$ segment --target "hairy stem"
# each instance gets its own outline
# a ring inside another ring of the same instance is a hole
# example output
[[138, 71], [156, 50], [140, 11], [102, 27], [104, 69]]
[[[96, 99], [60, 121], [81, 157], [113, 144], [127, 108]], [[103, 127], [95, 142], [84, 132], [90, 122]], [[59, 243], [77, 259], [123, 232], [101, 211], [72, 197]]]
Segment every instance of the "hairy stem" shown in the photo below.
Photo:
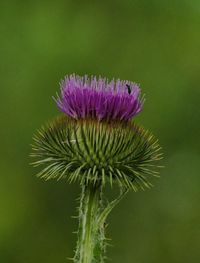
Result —
[[104, 205], [102, 201], [102, 182], [98, 181], [99, 182], [94, 184], [92, 183], [82, 185], [82, 189], [80, 201], [79, 214], [79, 219], [78, 240], [74, 260], [75, 263], [104, 263], [105, 255], [106, 242], [105, 233], [105, 222], [108, 216], [112, 210], [121, 200], [125, 196], [128, 191], [127, 189], [121, 189], [119, 196], [113, 200]]
[[77, 248], [74, 261], [76, 263], [95, 263], [93, 262], [103, 263], [105, 245], [104, 244], [104, 226], [98, 222], [98, 219], [102, 208], [101, 193], [101, 184], [91, 184], [82, 186], [82, 191], [80, 200], [79, 221], [78, 239]]

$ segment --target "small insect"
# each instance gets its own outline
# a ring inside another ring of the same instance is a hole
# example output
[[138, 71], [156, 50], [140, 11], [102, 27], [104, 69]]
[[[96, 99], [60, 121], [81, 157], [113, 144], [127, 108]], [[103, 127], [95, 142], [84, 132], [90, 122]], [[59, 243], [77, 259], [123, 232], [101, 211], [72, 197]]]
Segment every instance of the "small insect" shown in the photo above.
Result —
[[131, 94], [131, 89], [130, 85], [126, 84], [126, 86], [128, 90], [128, 94]]

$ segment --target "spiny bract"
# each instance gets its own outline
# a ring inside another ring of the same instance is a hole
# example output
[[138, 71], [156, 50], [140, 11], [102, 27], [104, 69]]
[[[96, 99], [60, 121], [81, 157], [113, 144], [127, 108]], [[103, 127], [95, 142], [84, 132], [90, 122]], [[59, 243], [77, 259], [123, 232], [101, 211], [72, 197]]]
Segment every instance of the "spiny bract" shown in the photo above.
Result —
[[66, 178], [72, 182], [77, 180], [81, 183], [94, 183], [100, 180], [104, 184], [109, 181], [112, 186], [113, 182], [118, 182], [120, 186], [137, 190], [137, 189], [152, 186], [148, 179], [152, 176], [158, 176], [156, 161], [162, 158], [161, 156], [159, 144], [152, 134], [132, 123], [126, 123], [114, 122], [110, 123], [104, 122], [100, 122], [90, 119], [77, 120], [64, 116], [56, 119], [45, 127], [42, 128], [34, 138], [33, 152], [32, 156], [38, 158], [34, 163], [35, 166], [44, 165], [44, 168], [38, 174], [38, 176], [47, 180], [53, 178], [59, 179]]

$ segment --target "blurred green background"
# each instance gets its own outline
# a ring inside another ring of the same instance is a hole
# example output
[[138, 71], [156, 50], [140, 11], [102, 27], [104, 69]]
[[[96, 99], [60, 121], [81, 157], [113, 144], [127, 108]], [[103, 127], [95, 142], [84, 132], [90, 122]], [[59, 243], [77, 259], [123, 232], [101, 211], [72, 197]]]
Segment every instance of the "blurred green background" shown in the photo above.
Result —
[[1, 0], [0, 5], [0, 112], [1, 127], [0, 132], [1, 143], [0, 224], [0, 262], [9, 263], [33, 263], [37, 262], [60, 263], [68, 262], [66, 257], [72, 257], [77, 237], [72, 232], [76, 230], [77, 222], [70, 215], [76, 215], [77, 198], [80, 190], [78, 185], [70, 185], [64, 181], [57, 182], [53, 181], [45, 182], [34, 177], [36, 170], [29, 165], [29, 153], [33, 133], [45, 122], [59, 113], [52, 98], [59, 90], [59, 80], [70, 73], [99, 75], [131, 80], [140, 83], [146, 98], [144, 110], [136, 121], [152, 131], [160, 140], [165, 156], [163, 163], [166, 167], [162, 172], [161, 179], [156, 181], [154, 189], [146, 192], [130, 193], [115, 209], [110, 217], [107, 236], [111, 238], [113, 246], [108, 248], [108, 262], [126, 263], [175, 263], [200, 262], [200, 205], [199, 148], [200, 108], [199, 104], [200, 90], [200, 0], [164, 0], [69, 1], [65, 0], [47, 1]]

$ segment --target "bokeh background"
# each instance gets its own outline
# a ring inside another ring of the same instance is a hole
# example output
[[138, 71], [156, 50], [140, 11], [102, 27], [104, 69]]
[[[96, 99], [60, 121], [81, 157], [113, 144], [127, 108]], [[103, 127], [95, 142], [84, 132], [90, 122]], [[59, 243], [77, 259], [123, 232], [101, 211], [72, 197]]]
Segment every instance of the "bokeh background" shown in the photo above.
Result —
[[200, 257], [200, 185], [199, 163], [200, 151], [199, 131], [200, 127], [200, 0], [143, 0], [81, 1], [65, 0], [49, 1], [1, 0], [0, 5], [0, 132], [1, 145], [0, 166], [0, 263], [33, 263], [37, 262], [60, 263], [68, 262], [66, 257], [72, 257], [77, 237], [72, 232], [76, 230], [77, 222], [70, 215], [76, 215], [77, 198], [80, 190], [78, 185], [70, 185], [64, 181], [57, 182], [53, 181], [45, 182], [34, 177], [35, 169], [30, 166], [29, 156], [33, 133], [45, 122], [59, 114], [52, 97], [58, 92], [60, 79], [70, 73], [99, 75], [131, 80], [139, 83], [146, 96], [145, 109], [136, 121], [152, 131], [160, 140], [165, 156], [163, 163], [166, 167], [161, 174], [161, 179], [156, 180], [154, 190], [129, 194], [115, 209], [109, 218], [108, 237], [112, 238], [112, 246], [108, 248], [108, 262], [167, 263], [197, 263]]

